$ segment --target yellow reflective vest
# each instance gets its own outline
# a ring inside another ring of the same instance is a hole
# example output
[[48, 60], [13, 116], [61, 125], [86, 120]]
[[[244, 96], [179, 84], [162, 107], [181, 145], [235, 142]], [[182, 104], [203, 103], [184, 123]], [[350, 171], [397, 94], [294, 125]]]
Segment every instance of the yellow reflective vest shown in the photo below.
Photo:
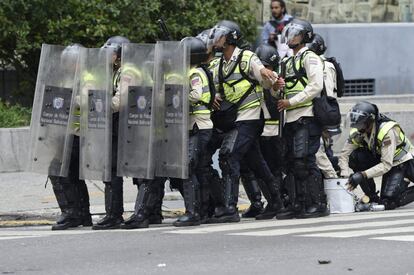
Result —
[[[403, 157], [412, 149], [412, 145], [410, 141], [406, 137], [400, 126], [397, 122], [393, 121], [390, 121], [381, 123], [378, 133], [376, 137], [377, 141], [375, 151], [379, 156], [381, 153], [381, 146], [384, 138], [387, 134], [392, 128], [397, 127], [400, 129], [399, 133], [399, 137], [402, 142], [397, 147], [394, 154], [393, 162], [399, 161]], [[359, 136], [360, 134], [356, 128], [352, 128], [350, 131], [350, 139], [353, 144], [362, 147], [366, 147], [370, 150], [372, 149], [370, 145], [363, 141], [363, 139]]]
[[[285, 64], [286, 62], [285, 95], [285, 99], [289, 99], [293, 97], [299, 93], [303, 91], [308, 83], [307, 75], [304, 69], [304, 59], [307, 54], [311, 54], [314, 52], [307, 50], [296, 60], [294, 55], [286, 59]], [[292, 106], [287, 108], [287, 110], [291, 110], [311, 106], [313, 105], [312, 100], [310, 100], [294, 106]]]
[[196, 68], [191, 68], [189, 72], [189, 79], [191, 80], [194, 75], [198, 76], [201, 78], [202, 84], [202, 95], [201, 100], [195, 103], [191, 103], [190, 108], [190, 113], [191, 115], [202, 114], [210, 114], [210, 109], [208, 108], [208, 104], [209, 104], [211, 99], [211, 95], [209, 85], [209, 81], [208, 77], [201, 67], [194, 67]]
[[224, 94], [226, 100], [232, 103], [237, 103], [240, 99], [246, 92], [251, 92], [243, 101], [240, 105], [238, 109], [240, 111], [246, 109], [255, 108], [260, 106], [260, 102], [263, 95], [262, 91], [257, 91], [255, 81], [248, 78], [250, 71], [250, 63], [254, 53], [246, 50], [242, 50], [240, 54], [242, 55], [240, 60], [235, 66], [233, 72], [226, 76], [222, 73], [223, 59], [220, 60], [220, 64], [218, 70], [219, 78], [219, 82], [221, 82], [220, 78], [222, 78], [222, 82]]

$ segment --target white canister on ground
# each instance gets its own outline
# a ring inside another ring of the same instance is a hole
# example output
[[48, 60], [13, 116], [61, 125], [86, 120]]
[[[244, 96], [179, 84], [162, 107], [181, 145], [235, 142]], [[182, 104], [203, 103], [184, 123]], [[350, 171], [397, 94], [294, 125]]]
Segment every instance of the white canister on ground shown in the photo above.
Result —
[[350, 213], [355, 212], [355, 205], [354, 194], [347, 190], [346, 184], [349, 180], [345, 178], [337, 178], [333, 179], [324, 179], [324, 187], [327, 197], [330, 209], [330, 213]]

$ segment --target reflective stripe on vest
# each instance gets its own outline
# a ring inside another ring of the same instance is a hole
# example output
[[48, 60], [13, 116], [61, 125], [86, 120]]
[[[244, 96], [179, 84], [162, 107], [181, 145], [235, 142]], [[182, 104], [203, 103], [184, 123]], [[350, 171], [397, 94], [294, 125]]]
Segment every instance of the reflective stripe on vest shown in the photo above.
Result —
[[210, 114], [211, 111], [210, 111], [206, 105], [210, 103], [211, 96], [209, 86], [209, 81], [207, 76], [203, 70], [203, 69], [199, 68], [195, 67], [197, 68], [191, 68], [189, 72], [189, 78], [190, 80], [193, 75], [196, 75], [200, 77], [202, 82], [202, 95], [201, 99], [197, 102], [195, 103], [191, 103], [190, 108], [190, 113], [191, 115], [200, 114]]
[[377, 148], [377, 152], [380, 153], [382, 143], [384, 138], [391, 129], [396, 126], [400, 129], [399, 136], [399, 137], [402, 142], [401, 144], [397, 146], [396, 151], [395, 151], [393, 160], [394, 162], [398, 161], [403, 157], [411, 150], [412, 146], [410, 142], [406, 137], [399, 125], [399, 124], [394, 121], [390, 121], [383, 123], [380, 125], [380, 129], [377, 135], [377, 141], [378, 139]]
[[[241, 64], [246, 67], [242, 69], [246, 75], [249, 75], [250, 64], [253, 52], [245, 50], [243, 54], [240, 64], [236, 64], [234, 71], [231, 75], [226, 78], [224, 77], [225, 80], [223, 84], [224, 91], [225, 97], [229, 102], [233, 103], [237, 103], [242, 96], [250, 89], [253, 84], [247, 79], [243, 77], [240, 71]], [[239, 110], [242, 110], [259, 107], [261, 98], [263, 97], [263, 93], [254, 91], [251, 91], [251, 94], [239, 105]]]
[[[306, 54], [310, 53], [310, 51], [305, 51], [300, 57], [295, 59], [294, 55], [286, 60], [286, 78], [291, 77], [295, 78], [295, 72], [292, 66], [295, 66], [296, 71], [300, 71], [303, 66], [304, 59]], [[289, 99], [292, 98], [299, 93], [303, 91], [305, 87], [299, 79], [294, 79], [296, 80], [287, 81], [285, 88], [285, 99]], [[287, 110], [291, 110], [314, 105], [310, 99], [309, 101], [293, 106], [287, 108]], [[308, 84], [308, 80], [305, 74], [305, 76], [301, 78], [305, 84]]]
[[266, 119], [265, 121], [265, 125], [279, 125], [279, 120]]
[[359, 137], [359, 133], [357, 129], [356, 128], [352, 128], [350, 129], [349, 138], [352, 143], [353, 144], [360, 147], [364, 147], [363, 146], [359, 140], [357, 140], [357, 137]]
[[[80, 130], [80, 118], [81, 112], [80, 107], [75, 107], [73, 113], [73, 119], [72, 123], [71, 128], [77, 132]], [[82, 77], [82, 81], [84, 84], [90, 82], [95, 83], [96, 81], [96, 79], [94, 75], [88, 72], [85, 72]]]

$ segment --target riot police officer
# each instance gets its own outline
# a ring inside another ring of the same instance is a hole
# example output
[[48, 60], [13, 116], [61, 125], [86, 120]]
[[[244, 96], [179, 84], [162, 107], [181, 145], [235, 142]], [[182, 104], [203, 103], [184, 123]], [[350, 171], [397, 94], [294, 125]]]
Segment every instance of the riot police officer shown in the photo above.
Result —
[[[281, 186], [281, 193], [285, 194], [282, 177], [284, 172], [286, 174], [285, 159], [286, 145], [284, 139], [279, 136], [279, 122], [280, 114], [277, 108], [277, 99], [271, 95], [276, 92], [269, 89], [263, 89], [264, 112], [265, 122], [264, 128], [260, 138], [260, 148], [264, 158], [279, 186]], [[278, 52], [274, 47], [264, 44], [256, 48], [256, 54], [266, 68], [275, 71], [279, 70], [279, 57]], [[272, 185], [265, 184], [260, 186], [265, 197], [268, 203], [263, 213], [257, 216], [256, 219], [270, 219], [278, 216], [273, 205], [277, 202], [274, 202], [271, 195], [274, 191]], [[280, 219], [282, 215], [278, 215]]]
[[[76, 227], [81, 225], [86, 226], [92, 226], [92, 221], [89, 206], [89, 196], [87, 186], [84, 180], [79, 180], [79, 118], [80, 112], [79, 103], [75, 103], [72, 124], [73, 141], [70, 160], [68, 176], [64, 177], [53, 176], [49, 175], [52, 185], [54, 193], [61, 211], [61, 215], [58, 219], [55, 225], [52, 226], [52, 230], [63, 230], [72, 227]], [[83, 47], [82, 45], [74, 43], [66, 47], [62, 53], [62, 60], [72, 59], [77, 60], [77, 56], [79, 55], [79, 49]], [[78, 101], [77, 97], [74, 101]]]
[[284, 59], [286, 65], [285, 92], [285, 100], [278, 100], [278, 107], [279, 111], [286, 110], [286, 123], [284, 128], [287, 145], [288, 177], [295, 178], [290, 185], [294, 184], [294, 188], [289, 188], [291, 191], [290, 197], [294, 206], [294, 215], [299, 218], [309, 218], [327, 215], [328, 213], [321, 172], [317, 166], [315, 155], [320, 146], [321, 126], [314, 120], [312, 99], [320, 95], [323, 87], [323, 64], [318, 55], [308, 49], [305, 45], [313, 40], [313, 29], [310, 23], [304, 20], [295, 19], [285, 27], [282, 34], [282, 38], [293, 51], [295, 55]]
[[121, 59], [122, 43], [130, 43], [129, 39], [121, 36], [115, 36], [110, 38], [109, 38], [103, 46], [103, 48], [108, 48], [113, 50], [113, 96], [111, 105], [113, 110], [112, 139], [112, 162], [111, 181], [105, 182], [105, 209], [106, 215], [92, 227], [96, 230], [113, 229], [119, 228], [123, 220], [123, 181], [122, 177], [118, 177], [116, 169], [117, 167], [117, 144], [118, 134], [119, 112], [118, 114], [120, 98], [118, 83], [119, 84], [121, 69]]
[[[342, 132], [339, 125], [335, 127], [330, 127], [323, 130], [321, 140], [321, 145], [316, 155], [317, 164], [323, 174], [324, 178], [336, 178], [336, 173], [339, 169], [338, 164], [338, 158], [334, 156], [332, 148], [333, 144], [333, 136], [340, 134]], [[319, 55], [323, 62], [324, 66], [324, 80], [325, 90], [327, 95], [333, 97], [337, 97], [337, 85], [336, 81], [337, 75], [335, 67], [332, 63], [328, 61], [324, 54], [327, 49], [325, 42], [321, 35], [317, 34], [314, 34], [314, 37], [311, 42], [306, 45], [310, 50]]]
[[184, 226], [199, 225], [201, 222], [201, 192], [200, 183], [198, 179], [198, 171], [199, 159], [206, 150], [207, 145], [211, 137], [212, 133], [213, 124], [210, 118], [210, 112], [213, 96], [211, 93], [212, 77], [209, 77], [210, 73], [207, 67], [201, 65], [207, 61], [208, 56], [206, 44], [198, 38], [190, 37], [186, 37], [180, 42], [187, 45], [190, 51], [190, 61], [191, 67], [189, 73], [189, 80], [190, 90], [189, 94], [190, 108], [190, 121], [189, 127], [190, 131], [189, 146], [189, 178], [183, 180], [183, 188], [186, 211], [184, 215], [180, 217], [174, 223], [175, 226]]
[[[269, 87], [277, 80], [277, 74], [270, 70], [266, 69], [254, 53], [248, 50], [242, 50], [237, 46], [241, 38], [241, 32], [239, 27], [234, 21], [222, 20], [211, 31], [209, 43], [217, 51], [223, 52], [218, 65], [214, 70], [214, 77], [217, 82], [219, 97], [215, 97], [215, 107], [221, 110], [215, 112], [217, 120], [213, 121], [219, 129], [224, 132], [224, 136], [219, 153], [219, 163], [223, 174], [224, 196], [224, 205], [215, 209], [214, 222], [236, 222], [240, 220], [237, 207], [239, 189], [240, 161], [249, 153], [255, 154], [259, 153], [257, 139], [263, 128], [263, 123], [261, 119], [261, 102], [262, 94], [256, 88], [258, 84]], [[266, 164], [252, 162], [252, 169], [266, 181], [276, 183]], [[274, 195], [278, 212], [284, 210], [280, 199], [279, 186], [275, 186], [277, 191]]]
[[[413, 187], [408, 187], [409, 182], [404, 181], [404, 177], [414, 182], [414, 162], [413, 157], [414, 149], [401, 127], [398, 123], [380, 113], [376, 105], [365, 101], [362, 101], [353, 106], [348, 116], [350, 121], [351, 130], [349, 138], [344, 146], [339, 159], [339, 165], [341, 169], [341, 176], [345, 177], [349, 175], [349, 166], [355, 172], [349, 176], [349, 189], [353, 190], [359, 185], [372, 202], [378, 202], [384, 205], [386, 210], [393, 209], [408, 204], [414, 200], [414, 191]], [[377, 195], [374, 179], [372, 178], [382, 176], [382, 181], [380, 197]]]

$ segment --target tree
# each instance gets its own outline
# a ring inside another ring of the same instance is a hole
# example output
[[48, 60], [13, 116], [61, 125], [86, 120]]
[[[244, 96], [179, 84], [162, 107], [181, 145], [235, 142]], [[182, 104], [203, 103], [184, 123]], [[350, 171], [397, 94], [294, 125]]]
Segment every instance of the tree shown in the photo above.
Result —
[[65, 45], [76, 42], [88, 47], [100, 47], [110, 36], [117, 35], [127, 36], [131, 41], [138, 43], [152, 43], [160, 37], [160, 31], [156, 21], [161, 15], [166, 22], [173, 38], [179, 40], [186, 36], [195, 35], [205, 29], [211, 27], [221, 19], [227, 19], [235, 21], [239, 24], [247, 40], [254, 40], [256, 27], [254, 13], [251, 9], [248, 1], [228, 0], [224, 1], [214, 0], [119, 0], [115, 1], [103, 0], [57, 0], [53, 1], [39, 0], [1, 0], [0, 5], [0, 65], [14, 67], [20, 78], [18, 90], [14, 91], [16, 96], [33, 97], [38, 65], [42, 43]]

